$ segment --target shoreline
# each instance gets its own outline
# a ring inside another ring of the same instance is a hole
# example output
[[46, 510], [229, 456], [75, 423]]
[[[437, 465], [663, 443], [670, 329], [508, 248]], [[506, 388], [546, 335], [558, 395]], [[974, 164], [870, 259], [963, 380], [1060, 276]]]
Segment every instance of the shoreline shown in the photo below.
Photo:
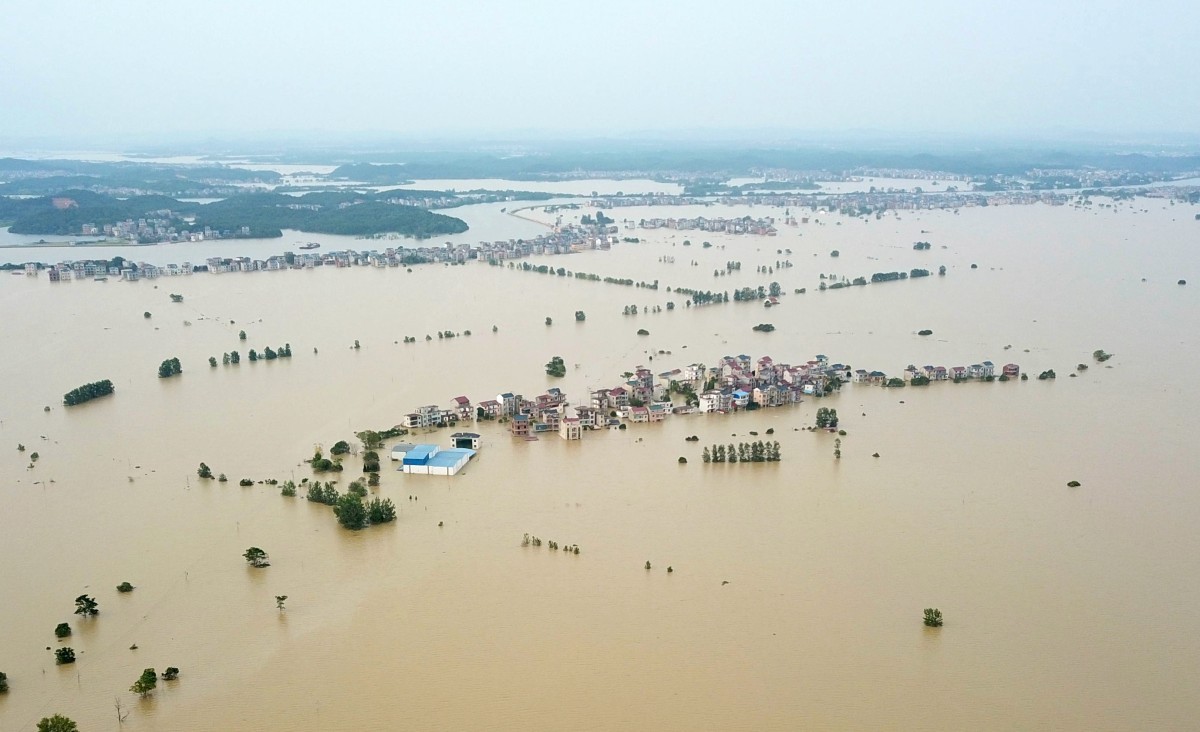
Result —
[[57, 241], [38, 240], [38, 242], [14, 244], [0, 244], [0, 249], [50, 248], [59, 247], [115, 247], [119, 246], [130, 247], [148, 247], [157, 245], [161, 242], [143, 244], [120, 239], [108, 239], [110, 240], [82, 241], [61, 240]]

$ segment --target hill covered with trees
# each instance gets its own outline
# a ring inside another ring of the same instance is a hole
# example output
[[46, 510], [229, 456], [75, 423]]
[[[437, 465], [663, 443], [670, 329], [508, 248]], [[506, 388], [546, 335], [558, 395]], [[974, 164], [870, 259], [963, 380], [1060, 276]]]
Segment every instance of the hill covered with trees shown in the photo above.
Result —
[[315, 192], [300, 196], [271, 193], [247, 193], [206, 204], [181, 201], [165, 196], [152, 195], [123, 198], [73, 188], [50, 196], [31, 198], [0, 197], [0, 221], [11, 222], [10, 231], [19, 234], [67, 236], [81, 234], [85, 223], [100, 227], [125, 220], [153, 219], [166, 222], [177, 231], [209, 228], [236, 236], [281, 237], [283, 228], [306, 232], [365, 236], [392, 232], [421, 239], [466, 231], [468, 227], [462, 220], [414, 206], [388, 201], [418, 197], [412, 193], [398, 197], [395, 193], [360, 193], [352, 191]]

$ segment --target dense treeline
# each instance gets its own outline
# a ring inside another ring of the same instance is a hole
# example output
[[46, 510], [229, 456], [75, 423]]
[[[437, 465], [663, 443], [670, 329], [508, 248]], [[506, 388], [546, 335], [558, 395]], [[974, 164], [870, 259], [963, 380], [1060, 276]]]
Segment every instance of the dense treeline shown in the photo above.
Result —
[[[365, 200], [360, 196], [334, 204], [326, 200], [339, 194], [315, 193], [299, 197], [285, 196], [281, 194], [254, 194], [234, 197], [203, 206], [196, 214], [196, 225], [224, 231], [248, 225], [252, 236], [282, 237], [282, 229], [293, 229], [305, 232], [362, 236], [390, 232], [421, 238], [465, 232], [468, 228], [465, 221], [411, 206], [391, 204], [376, 200]], [[307, 206], [318, 208], [297, 208]]]
[[67, 406], [72, 406], [81, 404], [95, 398], [112, 394], [115, 390], [111, 380], [105, 379], [100, 381], [89, 383], [73, 389], [65, 394], [63, 398], [63, 404]]
[[137, 190], [172, 196], [197, 196], [235, 190], [234, 185], [249, 183], [275, 184], [283, 178], [277, 171], [257, 171], [214, 165], [196, 166], [124, 161], [108, 162], [65, 160], [28, 160], [4, 158], [0, 160], [0, 179], [6, 180], [5, 193], [11, 195], [46, 195], [69, 189], [87, 189], [97, 191], [118, 191]]
[[719, 444], [704, 448], [702, 455], [703, 462], [725, 463], [752, 462], [776, 462], [782, 459], [779, 442], [765, 442], [760, 440], [752, 443], [743, 442], [735, 445], [731, 442], [728, 446]]
[[281, 237], [283, 228], [307, 232], [363, 236], [391, 232], [421, 238], [465, 232], [468, 226], [459, 219], [412, 206], [384, 202], [389, 198], [405, 198], [392, 192], [364, 194], [348, 191], [322, 191], [297, 197], [274, 193], [253, 193], [237, 195], [209, 204], [179, 201], [165, 196], [136, 196], [126, 199], [75, 189], [44, 197], [19, 199], [0, 196], [0, 220], [12, 222], [12, 233], [63, 236], [81, 233], [83, 224], [102, 225], [129, 219], [195, 216], [193, 224], [176, 217], [172, 225], [178, 230], [212, 229], [237, 235], [247, 226], [251, 237], [268, 238]]
[[[161, 196], [134, 196], [123, 200], [114, 197], [83, 190], [67, 190], [52, 196], [21, 199], [0, 197], [0, 220], [12, 221], [11, 232], [21, 234], [34, 234], [67, 235], [80, 233], [83, 224], [101, 224], [145, 217], [149, 212], [165, 209], [177, 210], [197, 205], [181, 203], [172, 198]], [[62, 208], [55, 207], [54, 200], [59, 198], [72, 200], [75, 204]]]

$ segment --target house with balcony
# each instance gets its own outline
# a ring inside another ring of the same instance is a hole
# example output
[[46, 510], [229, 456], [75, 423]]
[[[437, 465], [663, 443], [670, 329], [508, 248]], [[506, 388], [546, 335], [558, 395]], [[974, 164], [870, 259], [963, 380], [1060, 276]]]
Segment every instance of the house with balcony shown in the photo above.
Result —
[[710, 390], [698, 395], [699, 402], [698, 411], [705, 413], [713, 413], [721, 411], [722, 396], [721, 393], [715, 390]]
[[458, 396], [453, 399], [451, 408], [457, 419], [462, 420], [471, 420], [475, 417], [474, 409], [469, 398], [465, 396]]
[[511, 435], [519, 437], [527, 437], [531, 434], [531, 430], [532, 421], [528, 414], [514, 414], [509, 424], [509, 430]]
[[500, 405], [500, 414], [504, 416], [512, 416], [518, 413], [520, 408], [520, 404], [522, 400], [522, 396], [509, 392], [498, 394], [496, 400]]
[[609, 390], [608, 394], [609, 406], [619, 409], [625, 408], [629, 406], [631, 397], [629, 391], [623, 387], [617, 387]]
[[737, 409], [745, 408], [750, 403], [750, 393], [742, 389], [737, 389], [732, 392], [732, 406]]
[[563, 418], [563, 409], [559, 407], [541, 409], [535, 416], [536, 421], [546, 425], [551, 429], [557, 429]]
[[602, 418], [603, 412], [592, 407], [584, 406], [574, 408], [575, 415], [579, 420], [580, 425], [582, 429], [597, 429], [602, 423]]
[[406, 415], [403, 422], [404, 426], [411, 429], [416, 428], [423, 428], [440, 426], [444, 423], [446, 416], [441, 408], [434, 405], [427, 405], [418, 408], [416, 412]]
[[558, 426], [559, 434], [564, 440], [573, 441], [582, 439], [582, 429], [581, 420], [577, 417], [565, 417]]

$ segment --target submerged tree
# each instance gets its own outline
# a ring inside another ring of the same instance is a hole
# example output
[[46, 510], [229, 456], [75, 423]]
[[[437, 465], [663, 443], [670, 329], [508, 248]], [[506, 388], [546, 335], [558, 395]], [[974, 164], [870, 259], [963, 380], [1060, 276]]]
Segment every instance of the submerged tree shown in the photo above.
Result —
[[41, 719], [36, 726], [37, 732], [79, 732], [77, 724], [69, 718], [58, 714]]
[[269, 557], [267, 553], [260, 548], [252, 546], [245, 551], [243, 556], [248, 563], [253, 567], [260, 568], [269, 566]]
[[54, 652], [56, 660], [56, 664], [63, 665], [75, 663], [76, 658], [73, 648], [64, 646], [57, 649]]
[[89, 383], [71, 390], [64, 395], [63, 400], [63, 404], [67, 406], [72, 406], [81, 404], [95, 398], [112, 394], [114, 390], [111, 380], [106, 379], [100, 381]]
[[98, 614], [98, 604], [95, 599], [84, 594], [77, 597], [75, 601], [76, 608], [74, 614], [85, 616], [94, 616]]
[[368, 523], [368, 516], [366, 507], [362, 503], [361, 499], [357, 494], [347, 493], [339, 498], [334, 506], [334, 512], [340, 524], [347, 529], [358, 530], [366, 527]]
[[157, 673], [154, 668], [146, 668], [130, 688], [130, 691], [137, 693], [144, 698], [150, 694], [157, 687]]
[[158, 370], [158, 376], [161, 378], [167, 378], [182, 373], [180, 362], [178, 358], [171, 358], [163, 361]]
[[383, 447], [383, 439], [379, 432], [372, 430], [364, 430], [355, 434], [361, 440], [365, 450], [377, 450]]
[[64, 622], [57, 625], [54, 632], [57, 638], [65, 638], [71, 636], [72, 631], [68, 623]]
[[285, 603], [288, 598], [288, 595], [276, 595], [275, 598], [277, 609], [282, 613], [285, 608]]
[[396, 510], [393, 502], [389, 499], [383, 499], [375, 498], [367, 505], [368, 520], [373, 524], [387, 523], [395, 520], [396, 516]]
[[926, 608], [923, 612], [924, 615], [923, 620], [924, 625], [928, 627], [941, 627], [943, 624], [943, 616], [941, 611], [936, 608]]

